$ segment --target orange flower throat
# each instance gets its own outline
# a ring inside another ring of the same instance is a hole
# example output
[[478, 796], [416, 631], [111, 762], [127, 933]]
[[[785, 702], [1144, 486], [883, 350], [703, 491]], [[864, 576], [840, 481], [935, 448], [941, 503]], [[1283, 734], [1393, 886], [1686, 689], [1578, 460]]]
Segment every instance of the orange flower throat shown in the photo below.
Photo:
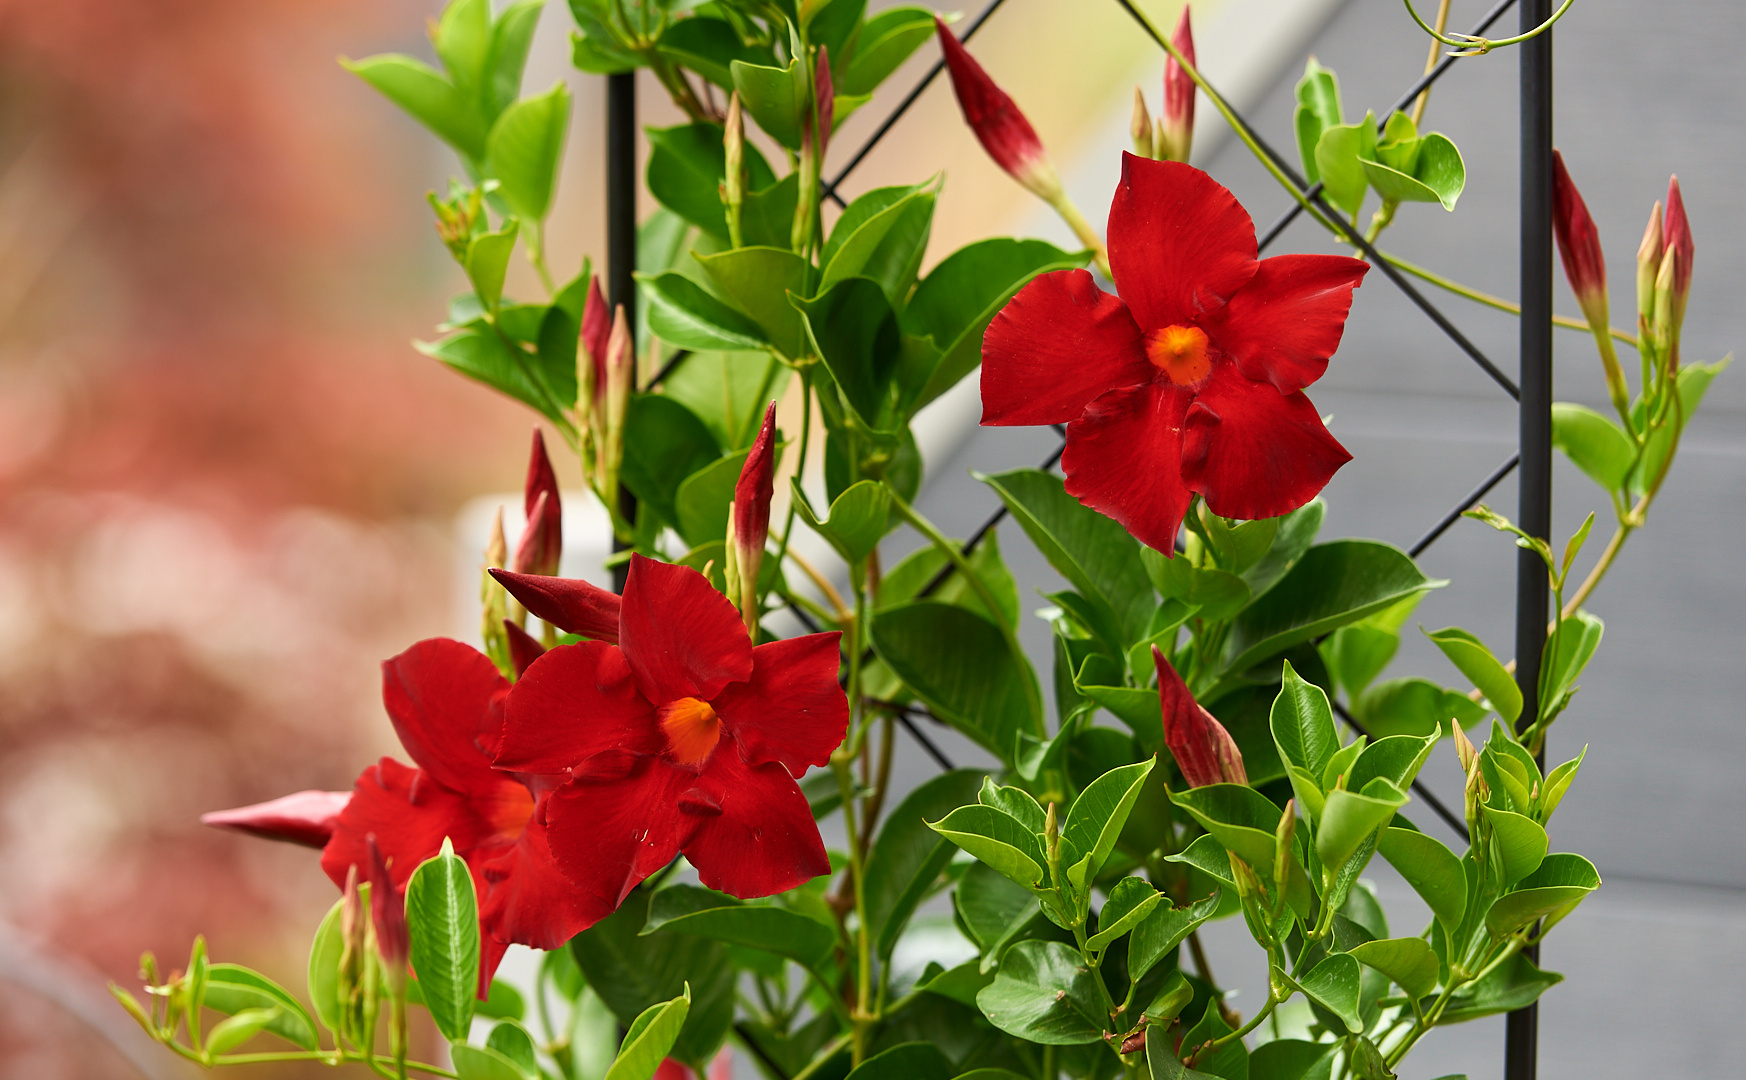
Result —
[[1185, 386], [1200, 382], [1209, 372], [1212, 364], [1207, 334], [1196, 326], [1171, 325], [1147, 334], [1145, 341], [1145, 351], [1150, 362], [1163, 370], [1172, 383]]
[[665, 703], [657, 709], [657, 719], [667, 739], [669, 756], [675, 763], [690, 766], [699, 765], [709, 757], [720, 738], [721, 725], [719, 717], [708, 703], [698, 699], [686, 697]]

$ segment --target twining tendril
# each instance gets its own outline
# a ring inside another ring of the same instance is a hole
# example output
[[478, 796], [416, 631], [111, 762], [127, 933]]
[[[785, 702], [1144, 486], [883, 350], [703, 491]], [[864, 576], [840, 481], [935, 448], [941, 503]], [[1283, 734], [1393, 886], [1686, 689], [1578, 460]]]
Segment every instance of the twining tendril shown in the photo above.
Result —
[[1530, 31], [1511, 38], [1493, 39], [1459, 33], [1445, 34], [1427, 24], [1417, 12], [1411, 0], [1402, 0], [1409, 13], [1418, 26], [1439, 43], [1451, 46], [1450, 56], [1470, 56], [1483, 55], [1494, 49], [1519, 44], [1535, 37], [1547, 30], [1563, 16], [1573, 4], [1574, 0], [1567, 0], [1544, 22]]

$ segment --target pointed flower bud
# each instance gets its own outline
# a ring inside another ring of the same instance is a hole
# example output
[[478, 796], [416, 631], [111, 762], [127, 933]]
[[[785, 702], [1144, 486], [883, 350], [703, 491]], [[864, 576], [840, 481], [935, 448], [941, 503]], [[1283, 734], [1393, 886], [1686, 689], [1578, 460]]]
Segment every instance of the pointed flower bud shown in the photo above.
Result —
[[1638, 310], [1641, 319], [1647, 320], [1653, 317], [1654, 283], [1659, 267], [1663, 247], [1662, 228], [1663, 208], [1658, 200], [1652, 208], [1648, 224], [1637, 254], [1637, 290]]
[[595, 425], [597, 439], [595, 487], [603, 499], [615, 499], [623, 447], [623, 425], [635, 371], [635, 350], [624, 305], [619, 303], [616, 308], [600, 371], [604, 389], [597, 389]]
[[598, 275], [592, 275], [581, 322], [580, 343], [589, 363], [580, 373], [584, 388], [579, 400], [591, 403], [597, 412], [606, 389], [605, 366], [611, 331], [611, 315], [600, 286]]
[[830, 67], [827, 47], [821, 43], [818, 49], [815, 65], [814, 101], [819, 128], [818, 155], [822, 159], [826, 151], [833, 130], [835, 91]]
[[563, 631], [615, 644], [619, 641], [619, 619], [622, 601], [619, 595], [580, 579], [518, 574], [502, 570], [492, 570], [490, 575], [535, 616]]
[[[1196, 87], [1192, 78], [1172, 54], [1166, 60], [1164, 79], [1163, 143], [1158, 149], [1158, 157], [1184, 163], [1188, 161], [1192, 144]], [[1190, 65], [1196, 64], [1189, 7], [1185, 4], [1172, 43]]]
[[505, 619], [502, 624], [515, 674], [518, 679], [546, 650], [544, 646], [524, 629], [511, 620]]
[[1676, 346], [1686, 309], [1692, 275], [1695, 247], [1677, 176], [1672, 176], [1669, 183], [1666, 214], [1665, 235], [1666, 248], [1677, 253], [1671, 290], [1671, 336]]
[[1458, 721], [1451, 719], [1452, 731], [1454, 744], [1463, 773], [1466, 774], [1472, 770], [1477, 759], [1477, 751], [1474, 745], [1464, 731]]
[[[482, 609], [481, 638], [485, 646], [485, 652], [507, 678], [512, 670], [509, 648], [501, 626], [510, 615], [509, 599], [503, 587], [491, 574], [507, 564], [507, 547], [503, 527], [503, 510], [500, 506], [495, 514], [490, 535], [484, 554], [480, 596]], [[519, 609], [514, 614], [517, 621], [524, 619], [523, 613]]]
[[757, 582], [768, 536], [773, 487], [775, 456], [773, 441], [776, 403], [772, 401], [767, 408], [763, 423], [750, 451], [736, 485], [730, 516], [731, 520], [730, 556], [739, 580], [738, 597], [732, 597], [740, 608], [750, 633], [755, 629], [758, 615]]
[[1134, 95], [1134, 105], [1130, 127], [1130, 132], [1136, 156], [1150, 159], [1155, 157], [1153, 122], [1145, 103], [1143, 92], [1136, 85]]
[[324, 847], [332, 835], [338, 818], [349, 802], [352, 792], [305, 790], [262, 803], [203, 814], [200, 819], [203, 825], [236, 831], [268, 839], [285, 841], [315, 848]]
[[742, 247], [741, 228], [745, 181], [744, 152], [744, 126], [742, 106], [739, 93], [736, 89], [731, 96], [726, 118], [724, 137], [725, 167], [721, 198], [727, 209], [727, 219], [732, 247]]
[[397, 993], [404, 983], [409, 952], [409, 938], [404, 899], [394, 885], [374, 834], [370, 833], [366, 837], [370, 863], [368, 870], [371, 887], [371, 913], [377, 949], [383, 961], [391, 988]]
[[1655, 295], [1652, 321], [1656, 338], [1668, 352], [1671, 360], [1673, 343], [1676, 337], [1676, 321], [1672, 312], [1678, 277], [1679, 250], [1670, 243], [1664, 250], [1655, 283]]
[[1280, 882], [1285, 879], [1288, 865], [1293, 858], [1293, 841], [1296, 823], [1295, 799], [1290, 799], [1286, 804], [1282, 812], [1276, 831], [1276, 845], [1273, 877]]
[[936, 18], [936, 28], [957, 99], [967, 123], [985, 150], [1001, 168], [1034, 194], [1053, 204], [1061, 194], [1060, 182], [1034, 129], [1007, 93], [1001, 90], [940, 20]]
[[1247, 779], [1241, 754], [1228, 732], [1207, 710], [1195, 701], [1185, 683], [1158, 647], [1153, 645], [1153, 654], [1158, 676], [1165, 742], [1190, 788], [1220, 783], [1247, 784]]
[[1603, 331], [1607, 324], [1607, 293], [1604, 260], [1597, 229], [1583, 199], [1570, 176], [1560, 152], [1553, 152], [1553, 222], [1555, 236], [1568, 281], [1591, 326]]
[[518, 545], [513, 569], [519, 573], [550, 575], [556, 574], [562, 551], [562, 512], [557, 480], [540, 430], [535, 427], [524, 488], [524, 509], [526, 524]]

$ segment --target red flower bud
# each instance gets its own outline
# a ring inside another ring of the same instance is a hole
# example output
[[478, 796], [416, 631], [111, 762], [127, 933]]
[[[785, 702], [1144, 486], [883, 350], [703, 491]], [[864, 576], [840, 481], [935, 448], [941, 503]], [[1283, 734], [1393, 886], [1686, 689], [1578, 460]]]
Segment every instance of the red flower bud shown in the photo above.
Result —
[[407, 926], [404, 899], [395, 887], [379, 848], [375, 834], [370, 832], [366, 838], [369, 855], [368, 877], [371, 885], [371, 912], [377, 940], [377, 946], [392, 984], [398, 986], [404, 978], [409, 951], [409, 931]]
[[[1173, 56], [1167, 56], [1164, 77], [1164, 111], [1161, 119], [1164, 135], [1164, 145], [1159, 148], [1159, 158], [1187, 163], [1192, 143], [1196, 87], [1192, 78]], [[1172, 42], [1191, 66], [1197, 63], [1195, 54], [1189, 9], [1185, 4]]]
[[527, 521], [517, 547], [514, 568], [517, 572], [549, 575], [556, 574], [562, 551], [562, 507], [555, 472], [547, 452], [541, 431], [536, 427], [533, 434], [529, 463], [524, 486], [524, 513]]
[[513, 621], [506, 619], [502, 621], [508, 644], [510, 656], [517, 676], [524, 674], [530, 665], [546, 651], [544, 646]]
[[600, 401], [606, 391], [605, 364], [611, 329], [611, 316], [599, 283], [598, 275], [592, 275], [582, 317], [580, 343], [588, 358], [588, 392], [583, 397], [596, 402]]
[[1158, 676], [1165, 742], [1190, 788], [1220, 783], [1246, 784], [1247, 780], [1240, 752], [1229, 734], [1209, 712], [1195, 701], [1183, 680], [1156, 645], [1152, 648]]
[[1672, 332], [1676, 341], [1684, 315], [1691, 282], [1695, 247], [1677, 176], [1672, 176], [1669, 183], [1664, 234], [1666, 247], [1676, 253], [1672, 290]]
[[290, 842], [316, 848], [324, 847], [332, 836], [338, 817], [350, 801], [352, 793], [315, 790], [306, 790], [258, 804], [203, 814], [200, 820], [203, 825], [232, 830], [263, 838]]
[[727, 538], [729, 547], [728, 562], [731, 572], [727, 575], [730, 597], [740, 609], [749, 633], [755, 634], [758, 613], [757, 584], [767, 538], [773, 491], [774, 452], [773, 441], [776, 403], [772, 401], [767, 408], [761, 429], [749, 452], [736, 485]]
[[1602, 333], [1607, 326], [1607, 289], [1604, 259], [1596, 225], [1568, 172], [1561, 154], [1555, 150], [1553, 156], [1553, 218], [1554, 232], [1568, 281], [1591, 326]]
[[822, 160], [832, 133], [834, 109], [834, 86], [830, 68], [827, 47], [820, 44], [815, 64], [815, 83], [814, 96], [819, 128], [818, 154]]
[[616, 644], [619, 638], [620, 596], [580, 579], [520, 574], [492, 568], [491, 575], [532, 614], [558, 629], [590, 638]]
[[1052, 203], [1060, 194], [1059, 180], [1035, 131], [1008, 94], [1001, 90], [937, 17], [936, 27], [955, 93], [966, 121], [986, 151], [1000, 167], [1030, 191]]

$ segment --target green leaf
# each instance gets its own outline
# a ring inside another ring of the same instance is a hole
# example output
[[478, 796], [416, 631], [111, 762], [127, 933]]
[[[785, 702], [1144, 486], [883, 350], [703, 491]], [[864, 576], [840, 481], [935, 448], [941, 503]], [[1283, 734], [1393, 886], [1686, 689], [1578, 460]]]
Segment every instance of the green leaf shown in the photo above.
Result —
[[[510, 1019], [520, 1021], [525, 1017], [526, 1007], [521, 994], [513, 985], [494, 978], [489, 988], [487, 1000], [475, 1003], [475, 1015], [499, 1020]], [[566, 964], [573, 971], [573, 964], [561, 950], [557, 955], [563, 956]]]
[[1388, 607], [1412, 595], [1447, 583], [1426, 578], [1404, 552], [1374, 540], [1341, 540], [1310, 547], [1278, 584], [1236, 617], [1226, 648], [1226, 671], [1239, 672], [1298, 643], [1308, 641]]
[[[1161, 960], [1174, 953], [1183, 940], [1216, 914], [1220, 903], [1220, 893], [1215, 893], [1183, 907], [1162, 904], [1134, 928], [1129, 941], [1127, 959], [1129, 978], [1138, 982]], [[1225, 876], [1229, 875], [1229, 864], [1219, 849]], [[1195, 843], [1208, 840], [1216, 847], [1216, 839], [1203, 835]]]
[[[929, 597], [953, 603], [992, 619], [998, 618], [1014, 629], [1018, 626], [1020, 601], [1016, 581], [1001, 556], [998, 530], [991, 530], [966, 559], [998, 602], [999, 612], [988, 612], [976, 590], [955, 570]], [[946, 555], [934, 544], [917, 549], [883, 574], [879, 583], [876, 609], [892, 607], [915, 598], [949, 563]], [[962, 550], [961, 541], [955, 545]]]
[[1543, 824], [1552, 816], [1574, 779], [1586, 754], [1587, 745], [1577, 757], [1554, 768], [1546, 777], [1540, 797], [1536, 815]]
[[700, 1070], [713, 1058], [732, 1021], [736, 975], [724, 944], [707, 938], [664, 932], [640, 935], [650, 905], [647, 892], [633, 891], [618, 911], [575, 938], [570, 946], [589, 987], [606, 1004], [619, 1024], [629, 1029], [646, 1009], [681, 996], [689, 986], [691, 1006], [670, 1056]]
[[1435, 733], [1440, 724], [1446, 724], [1451, 717], [1469, 727], [1483, 720], [1488, 711], [1486, 707], [1469, 699], [1466, 695], [1421, 678], [1400, 678], [1385, 681], [1369, 688], [1353, 702], [1353, 713], [1366, 729], [1379, 737], [1401, 734], [1425, 736]]
[[905, 330], [931, 338], [941, 351], [940, 359], [916, 401], [918, 409], [951, 388], [981, 363], [981, 340], [994, 315], [1027, 283], [1043, 272], [1084, 267], [1090, 253], [1069, 254], [1043, 241], [999, 238], [969, 244], [946, 257], [918, 284], [903, 314]]
[[486, 172], [500, 181], [499, 194], [516, 215], [527, 221], [543, 221], [549, 211], [569, 122], [570, 94], [567, 86], [560, 81], [545, 93], [516, 101], [505, 109], [493, 125], [486, 143]]
[[799, 514], [809, 527], [830, 543], [845, 561], [853, 565], [864, 561], [878, 545], [889, 526], [891, 499], [890, 491], [881, 481], [863, 480], [851, 486], [833, 501], [826, 519], [819, 519], [796, 479], [792, 484], [794, 504]]
[[877, 955], [887, 960], [909, 919], [951, 860], [954, 849], [927, 826], [928, 819], [938, 820], [974, 799], [982, 774], [976, 769], [960, 769], [932, 778], [913, 791], [887, 815], [869, 851], [864, 870], [867, 928], [876, 944]]
[[1630, 438], [1617, 424], [1601, 414], [1584, 406], [1566, 402], [1555, 402], [1552, 406], [1552, 441], [1575, 465], [1609, 493], [1618, 491], [1624, 487], [1635, 460], [1635, 449]]
[[434, 49], [456, 86], [467, 95], [477, 98], [484, 86], [491, 47], [492, 14], [489, 0], [453, 0], [444, 7], [431, 35]]
[[517, 0], [499, 14], [492, 29], [490, 51], [486, 67], [487, 85], [481, 88], [482, 103], [487, 117], [493, 119], [519, 96], [527, 56], [545, 0]]
[[684, 404], [703, 424], [721, 447], [728, 450], [744, 449], [753, 442], [762, 422], [764, 409], [771, 400], [781, 400], [793, 371], [768, 352], [708, 352], [693, 354], [666, 376], [661, 385], [663, 395]]
[[418, 975], [426, 1006], [438, 1030], [452, 1042], [466, 1042], [479, 986], [480, 944], [478, 914], [472, 878], [464, 861], [454, 854], [452, 845], [446, 837], [441, 851], [418, 867], [408, 881], [405, 904], [411, 947], [410, 961]]
[[1522, 694], [1513, 677], [1478, 637], [1455, 626], [1425, 634], [1465, 676], [1481, 691], [1507, 723], [1514, 724], [1520, 715], [1523, 704]]
[[1163, 1024], [1148, 1025], [1145, 1036], [1146, 1055], [1150, 1080], [1216, 1080], [1207, 1074], [1185, 1066], [1176, 1055], [1171, 1025]]
[[1347, 790], [1328, 790], [1322, 816], [1318, 819], [1315, 837], [1316, 851], [1327, 875], [1337, 873], [1364, 845], [1366, 841], [1391, 821], [1399, 807], [1407, 801], [1406, 796], [1384, 780], [1374, 780], [1360, 793]]
[[1227, 849], [1237, 855], [1265, 876], [1272, 877], [1275, 848], [1275, 833], [1281, 813], [1280, 809], [1259, 792], [1244, 785], [1232, 784], [1213, 784], [1170, 793], [1172, 800], [1184, 809]]
[[920, 600], [883, 610], [874, 615], [871, 638], [879, 658], [942, 718], [1005, 761], [1016, 753], [1020, 731], [1042, 739], [1045, 735], [1036, 676], [1025, 659], [1012, 653], [1000, 628], [974, 612], [937, 600]]
[[1398, 649], [1399, 637], [1397, 632], [1369, 625], [1367, 620], [1338, 629], [1320, 644], [1318, 650], [1331, 675], [1346, 692], [1348, 700], [1355, 701], [1390, 662]]
[[930, 1043], [908, 1041], [867, 1058], [850, 1072], [844, 1080], [951, 1080], [955, 1073], [952, 1063], [940, 1050]]
[[1281, 581], [1309, 549], [1319, 531], [1325, 512], [1325, 503], [1319, 498], [1280, 518], [1270, 550], [1261, 560], [1241, 575], [1249, 586], [1252, 599], [1259, 599]]
[[747, 450], [718, 459], [695, 472], [681, 482], [674, 493], [674, 507], [678, 532], [693, 547], [725, 538], [728, 519], [728, 507], [747, 456]]
[[530, 406], [555, 423], [565, 423], [553, 390], [534, 366], [535, 359], [524, 350], [511, 344], [499, 333], [480, 321], [436, 342], [415, 341], [413, 346], [422, 353], [445, 364], [466, 376], [489, 386]]
[[1157, 759], [1150, 757], [1142, 761], [1110, 771], [1088, 785], [1072, 803], [1061, 833], [1081, 855], [1089, 856], [1087, 879], [1094, 878], [1110, 854]]
[[1219, 569], [1194, 567], [1184, 558], [1169, 557], [1148, 547], [1142, 547], [1140, 551], [1141, 560], [1150, 581], [1163, 597], [1172, 598], [1197, 609], [1195, 615], [1203, 620], [1222, 621], [1230, 618], [1248, 604], [1251, 598], [1249, 587], [1240, 576]]
[[652, 507], [668, 525], [679, 526], [675, 502], [681, 482], [720, 459], [720, 447], [702, 420], [670, 396], [653, 394], [633, 395], [626, 411], [621, 479], [640, 501]]
[[315, 1050], [319, 1045], [316, 1023], [302, 1004], [283, 987], [268, 977], [243, 966], [226, 963], [213, 963], [207, 969], [203, 1005], [218, 1012], [235, 1015], [247, 1010], [278, 1010], [262, 1029], [269, 1031], [304, 1049]]
[[1028, 889], [1036, 889], [1042, 884], [1047, 860], [1037, 834], [1009, 815], [992, 807], [976, 804], [955, 809], [939, 822], [929, 824], [931, 828], [1001, 874]]
[[1337, 79], [1333, 70], [1323, 67], [1312, 57], [1307, 61], [1305, 73], [1296, 86], [1295, 95], [1297, 103], [1294, 115], [1294, 129], [1301, 161], [1309, 183], [1313, 184], [1320, 179], [1315, 150], [1323, 130], [1344, 123]]
[[982, 862], [974, 862], [965, 872], [952, 896], [953, 906], [962, 927], [978, 946], [982, 956], [979, 968], [985, 974], [993, 970], [1007, 945], [1018, 938], [1032, 922], [1041, 918], [1038, 901], [1031, 892]]
[[487, 1048], [495, 1051], [511, 1061], [528, 1080], [542, 1080], [532, 1037], [520, 1023], [510, 1020], [494, 1025], [487, 1039]]
[[731, 92], [734, 86], [730, 65], [736, 60], [751, 64], [772, 62], [773, 56], [769, 50], [744, 43], [732, 23], [722, 19], [699, 16], [670, 22], [662, 33], [657, 46], [661, 55], [695, 72], [722, 89]]
[[649, 1080], [674, 1046], [689, 1012], [691, 1004], [689, 985], [682, 995], [666, 1002], [649, 1006], [632, 1024], [611, 1067], [607, 1070], [604, 1080]]
[[406, 55], [384, 54], [357, 61], [341, 61], [342, 66], [362, 78], [466, 158], [474, 162], [482, 161], [486, 153], [487, 124], [474, 102], [429, 65]]
[[1060, 942], [1022, 941], [1009, 949], [992, 983], [977, 994], [978, 1007], [995, 1027], [1019, 1038], [1046, 1045], [1072, 1045], [1098, 1042], [1107, 1023], [1094, 973], [1084, 966], [1076, 951]]
[[[876, 281], [894, 308], [902, 304], [913, 286], [928, 239], [936, 200], [933, 191], [914, 189], [907, 195], [856, 224], [841, 242], [824, 256], [820, 292], [826, 291], [839, 282], [858, 276]], [[834, 242], [844, 223], [840, 219], [831, 237]], [[863, 200], [858, 199], [851, 209]]]
[[341, 922], [343, 900], [334, 902], [322, 920], [312, 940], [307, 969], [307, 982], [310, 999], [322, 1026], [337, 1037], [342, 1030], [344, 1006], [339, 993], [339, 967], [344, 945]]
[[818, 969], [829, 956], [836, 943], [835, 930], [811, 918], [788, 909], [765, 904], [749, 904], [722, 893], [693, 885], [675, 884], [655, 892], [650, 903], [648, 918], [640, 934], [645, 936], [662, 930], [694, 935], [760, 949], [789, 958], [810, 969]]
[[[646, 175], [647, 188], [656, 199], [684, 219], [724, 242], [728, 238], [725, 211], [718, 189], [725, 176], [725, 156], [722, 127], [706, 121], [662, 129], [646, 128], [650, 149]], [[753, 144], [745, 144], [745, 162], [749, 191], [763, 191], [777, 182], [772, 170]]]
[[1500, 864], [1504, 885], [1511, 885], [1525, 878], [1538, 868], [1547, 855], [1548, 837], [1544, 828], [1530, 818], [1518, 813], [1482, 806], [1482, 812], [1492, 828], [1492, 850], [1494, 859]]
[[465, 271], [481, 303], [487, 310], [495, 311], [499, 305], [508, 264], [519, 230], [519, 221], [510, 218], [499, 231], [482, 233], [473, 237], [468, 245], [465, 263]]
[[1408, 201], [1439, 202], [1445, 210], [1452, 211], [1464, 187], [1465, 179], [1464, 163], [1458, 148], [1444, 134], [1432, 132], [1418, 141], [1416, 160], [1411, 174], [1373, 160], [1361, 160], [1365, 178], [1381, 197], [1394, 202]]
[[1521, 880], [1513, 891], [1498, 898], [1487, 911], [1485, 918], [1487, 928], [1495, 938], [1504, 938], [1539, 919], [1564, 909], [1565, 914], [1602, 883], [1594, 865], [1580, 855], [1560, 853], [1546, 856], [1535, 871]]
[[1148, 918], [1164, 899], [1163, 895], [1143, 879], [1131, 876], [1120, 879], [1111, 889], [1108, 898], [1099, 913], [1096, 932], [1087, 940], [1086, 949], [1100, 952]]
[[1085, 597], [1104, 603], [1115, 615], [1116, 623], [1129, 643], [1141, 639], [1158, 603], [1140, 558], [1140, 545], [1119, 524], [1088, 508], [1066, 493], [1061, 478], [1035, 470], [1018, 470], [996, 475], [972, 474], [995, 490], [1045, 558]]
[[773, 140], [791, 150], [798, 150], [802, 143], [802, 109], [811, 109], [811, 96], [807, 87], [805, 69], [796, 58], [784, 68], [753, 64], [737, 60], [730, 62], [730, 71], [734, 86], [739, 91], [744, 109]]
[[823, 291], [816, 299], [795, 301], [804, 316], [809, 339], [847, 403], [868, 428], [895, 432], [910, 414], [919, 384], [913, 377], [914, 346], [904, 339], [893, 308], [879, 284], [867, 278], [848, 278]]
[[1297, 1039], [1280, 1039], [1265, 1043], [1255, 1048], [1249, 1058], [1249, 1080], [1331, 1080], [1334, 1056], [1340, 1048], [1340, 1043], [1314, 1042]]
[[1528, 958], [1518, 953], [1484, 977], [1456, 992], [1437, 1023], [1441, 1026], [1517, 1010], [1535, 1002], [1546, 989], [1564, 980], [1562, 975], [1537, 968]]
[[1193, 867], [1210, 877], [1224, 887], [1235, 888], [1234, 877], [1225, 846], [1213, 834], [1204, 834], [1197, 837], [1183, 851], [1165, 857], [1165, 861], [1179, 863]]
[[240, 1045], [269, 1027], [282, 1011], [276, 1006], [264, 1008], [251, 1008], [240, 1011], [215, 1025], [207, 1035], [205, 1042], [205, 1051], [210, 1057], [223, 1054]]
[[1282, 760], [1306, 770], [1311, 776], [1319, 777], [1340, 746], [1326, 693], [1319, 687], [1302, 679], [1287, 661], [1284, 665], [1280, 692], [1271, 709], [1269, 725]]
[[1241, 1039], [1232, 1039], [1216, 1047], [1205, 1047], [1206, 1043], [1226, 1037], [1234, 1030], [1224, 1019], [1218, 1002], [1209, 997], [1202, 1009], [1201, 1019], [1190, 1027], [1182, 1037], [1181, 1048], [1202, 1047], [1195, 1058], [1196, 1069], [1209, 1075], [1227, 1080], [1248, 1080], [1248, 1049]]
[[1365, 1030], [1359, 1009], [1360, 980], [1361, 976], [1358, 960], [1349, 954], [1337, 953], [1325, 958], [1297, 983], [1305, 995], [1334, 1014], [1355, 1034]]
[[1437, 987], [1439, 972], [1438, 960], [1430, 945], [1421, 937], [1383, 939], [1360, 944], [1350, 950], [1350, 955], [1387, 976], [1415, 1000], [1431, 993]]
[[669, 272], [657, 276], [637, 275], [637, 279], [648, 300], [648, 322], [650, 330], [668, 344], [692, 350], [758, 350], [769, 344], [762, 329], [743, 314], [707, 293], [693, 281], [677, 273]]
[[1372, 114], [1368, 113], [1359, 123], [1347, 125], [1343, 124], [1325, 127], [1320, 134], [1314, 152], [1317, 172], [1329, 202], [1349, 215], [1357, 214], [1369, 185], [1362, 159], [1374, 157], [1376, 145], [1376, 123]]
[[1354, 762], [1347, 778], [1347, 786], [1353, 790], [1363, 791], [1370, 782], [1379, 777], [1386, 779], [1397, 788], [1403, 790], [1409, 788], [1436, 744], [1438, 738], [1434, 734], [1423, 737], [1407, 736], [1391, 736], [1378, 739], [1367, 746]]
[[933, 12], [919, 7], [898, 7], [883, 11], [864, 22], [858, 31], [848, 65], [837, 86], [838, 93], [853, 95], [870, 94], [917, 49], [934, 35]]
[[696, 259], [720, 291], [763, 330], [765, 338], [782, 354], [791, 358], [801, 356], [807, 340], [803, 316], [790, 302], [789, 295], [802, 297], [810, 295], [811, 266], [795, 252], [769, 247], [751, 246], [709, 255], [695, 255]]
[[1561, 620], [1557, 629], [1546, 644], [1543, 662], [1543, 685], [1540, 697], [1542, 716], [1554, 715], [1568, 693], [1574, 692], [1574, 683], [1598, 648], [1605, 627], [1601, 619], [1580, 609], [1573, 616]]
[[1679, 412], [1648, 437], [1642, 461], [1630, 479], [1630, 496], [1633, 500], [1641, 497], [1647, 485], [1657, 477], [1673, 449], [1675, 436], [1692, 421], [1712, 380], [1732, 363], [1732, 353], [1720, 360], [1709, 364], [1683, 363], [1677, 377]]
[[451, 1056], [456, 1072], [461, 1080], [537, 1080], [537, 1074], [530, 1075], [518, 1062], [495, 1048], [457, 1044], [451, 1047]]

